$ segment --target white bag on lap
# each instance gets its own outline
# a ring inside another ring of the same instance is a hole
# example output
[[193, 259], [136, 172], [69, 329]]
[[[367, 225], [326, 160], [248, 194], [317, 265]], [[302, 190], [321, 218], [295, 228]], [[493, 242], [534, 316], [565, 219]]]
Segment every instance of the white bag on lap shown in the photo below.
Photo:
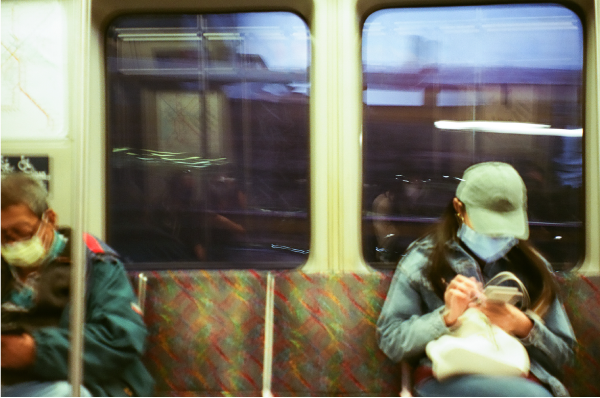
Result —
[[[472, 374], [506, 376], [528, 376], [531, 361], [525, 348], [519, 340], [499, 327], [491, 323], [485, 314], [475, 308], [469, 308], [458, 318], [459, 326], [451, 332], [427, 344], [426, 351], [428, 357], [432, 360], [434, 376], [439, 380], [462, 374]], [[520, 300], [520, 308], [524, 311], [529, 307], [530, 299], [527, 290], [521, 281], [511, 272], [504, 271], [499, 273], [489, 281], [484, 292], [491, 299], [493, 295], [498, 298], [504, 296], [509, 304], [515, 304], [515, 300]], [[507, 281], [511, 281], [517, 284], [519, 288], [503, 288], [498, 286]], [[513, 289], [517, 292], [520, 288], [520, 294], [508, 294]]]
[[455, 375], [472, 374], [506, 376], [527, 376], [529, 372], [530, 362], [527, 351], [520, 341], [497, 326], [491, 324], [487, 316], [477, 309], [471, 307], [459, 318], [460, 326], [455, 330], [427, 344], [426, 353], [433, 363], [433, 374], [439, 381]]

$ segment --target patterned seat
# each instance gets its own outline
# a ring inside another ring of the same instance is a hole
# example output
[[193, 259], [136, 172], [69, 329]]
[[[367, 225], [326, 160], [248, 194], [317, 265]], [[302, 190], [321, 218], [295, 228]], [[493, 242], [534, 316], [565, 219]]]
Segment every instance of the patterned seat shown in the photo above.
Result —
[[391, 280], [391, 274], [375, 273], [367, 275], [347, 274], [307, 274], [299, 272], [281, 272], [275, 278], [274, 333], [272, 391], [274, 395], [349, 396], [397, 396], [400, 389], [400, 367], [389, 360], [378, 347], [375, 331], [375, 326]]
[[[279, 274], [276, 280], [274, 364], [273, 369], [273, 393], [283, 395], [344, 396], [367, 395], [397, 395], [400, 390], [400, 367], [390, 362], [377, 347], [375, 324], [391, 281], [391, 273], [387, 272], [370, 275], [308, 275], [296, 272]], [[564, 380], [572, 396], [600, 396], [600, 290], [600, 277], [589, 278], [575, 273], [559, 276], [561, 295], [578, 340], [578, 347], [573, 365], [565, 368]]]
[[[145, 316], [150, 331], [145, 363], [156, 381], [156, 396], [259, 396], [262, 392], [262, 383], [267, 273], [251, 271], [149, 271]], [[400, 365], [390, 361], [378, 348], [375, 325], [392, 279], [392, 271], [376, 272], [367, 275], [349, 274], [307, 274], [296, 271], [275, 272], [272, 383], [272, 394], [282, 396], [398, 396], [401, 386]], [[589, 278], [576, 274], [558, 276], [562, 298], [576, 334], [579, 345], [573, 365], [565, 368], [565, 380], [570, 393], [575, 396], [600, 396], [600, 277]]]
[[225, 395], [248, 396], [261, 396], [262, 390], [264, 323], [264, 314], [266, 291], [266, 274], [252, 271], [172, 271], [148, 272], [147, 297], [145, 305], [145, 321], [149, 328], [148, 348], [145, 357], [146, 366], [156, 381], [156, 396], [218, 396]]
[[565, 368], [565, 375], [564, 380], [572, 396], [600, 396], [600, 277], [587, 277], [576, 274], [566, 274], [559, 278], [562, 299], [576, 335], [578, 342], [574, 364]]

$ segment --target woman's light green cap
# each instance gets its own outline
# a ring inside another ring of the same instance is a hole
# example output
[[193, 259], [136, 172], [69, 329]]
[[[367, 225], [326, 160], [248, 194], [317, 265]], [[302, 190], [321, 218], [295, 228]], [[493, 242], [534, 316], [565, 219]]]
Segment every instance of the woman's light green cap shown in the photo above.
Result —
[[456, 193], [456, 197], [465, 204], [467, 214], [475, 231], [492, 236], [511, 236], [525, 240], [529, 238], [529, 232], [527, 214], [527, 196], [525, 184], [516, 170], [509, 164], [498, 162], [486, 162], [471, 166], [465, 171]]

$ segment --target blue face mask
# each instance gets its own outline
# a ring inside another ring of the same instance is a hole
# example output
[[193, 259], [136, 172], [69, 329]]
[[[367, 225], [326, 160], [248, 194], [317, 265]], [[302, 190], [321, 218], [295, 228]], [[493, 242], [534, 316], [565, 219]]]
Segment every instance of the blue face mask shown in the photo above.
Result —
[[493, 237], [479, 233], [475, 231], [463, 223], [457, 234], [458, 236], [472, 252], [487, 263], [493, 262], [501, 258], [513, 248], [518, 243], [518, 239], [509, 236], [497, 237]]

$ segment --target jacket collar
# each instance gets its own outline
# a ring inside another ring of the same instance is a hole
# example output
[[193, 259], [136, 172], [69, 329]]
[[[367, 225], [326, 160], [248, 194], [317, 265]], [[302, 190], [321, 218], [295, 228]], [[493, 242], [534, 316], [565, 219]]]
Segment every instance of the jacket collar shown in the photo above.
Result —
[[449, 263], [451, 267], [456, 273], [469, 277], [474, 277], [479, 281], [483, 283], [485, 282], [479, 263], [460, 243], [457, 238], [446, 242], [446, 246], [448, 249]]

